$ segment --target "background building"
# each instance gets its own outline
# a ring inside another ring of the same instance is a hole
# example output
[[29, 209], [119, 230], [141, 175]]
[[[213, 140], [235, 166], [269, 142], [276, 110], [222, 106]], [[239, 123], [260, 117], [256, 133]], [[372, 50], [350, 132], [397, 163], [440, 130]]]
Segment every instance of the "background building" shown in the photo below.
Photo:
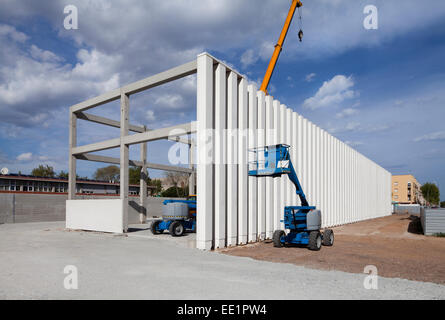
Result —
[[392, 200], [394, 203], [407, 204], [419, 204], [424, 205], [424, 200], [420, 189], [421, 185], [412, 174], [406, 175], [392, 175]]
[[[68, 180], [64, 178], [57, 178], [39, 177], [26, 175], [10, 174], [5, 175], [0, 175], [0, 192], [16, 192], [39, 193], [67, 193], [68, 187]], [[83, 194], [112, 195], [118, 195], [120, 191], [120, 187], [119, 183], [102, 181], [79, 179], [76, 184], [76, 194]], [[139, 195], [140, 185], [129, 185], [129, 195]], [[149, 196], [154, 187], [147, 186], [148, 194]]]

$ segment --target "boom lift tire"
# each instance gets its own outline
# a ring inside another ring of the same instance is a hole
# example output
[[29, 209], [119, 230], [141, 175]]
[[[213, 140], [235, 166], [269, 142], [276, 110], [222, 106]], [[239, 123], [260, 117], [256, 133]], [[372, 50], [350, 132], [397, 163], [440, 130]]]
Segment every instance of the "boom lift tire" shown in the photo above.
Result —
[[311, 231], [309, 235], [309, 238], [308, 249], [315, 251], [319, 251], [321, 247], [322, 243], [322, 240], [321, 235], [319, 231]]
[[183, 235], [185, 230], [183, 224], [179, 221], [175, 221], [171, 223], [169, 227], [169, 232], [172, 236], [177, 237], [181, 236]]
[[323, 233], [323, 245], [326, 246], [332, 246], [334, 243], [334, 234], [332, 229], [326, 229]]
[[151, 230], [152, 234], [156, 235], [159, 234], [163, 233], [163, 231], [157, 229], [157, 228], [161, 221], [160, 220], [156, 220], [152, 222], [151, 226]]
[[276, 230], [273, 235], [273, 241], [274, 247], [283, 247], [283, 243], [281, 241], [281, 237], [284, 236], [285, 236], [285, 232], [282, 230]]

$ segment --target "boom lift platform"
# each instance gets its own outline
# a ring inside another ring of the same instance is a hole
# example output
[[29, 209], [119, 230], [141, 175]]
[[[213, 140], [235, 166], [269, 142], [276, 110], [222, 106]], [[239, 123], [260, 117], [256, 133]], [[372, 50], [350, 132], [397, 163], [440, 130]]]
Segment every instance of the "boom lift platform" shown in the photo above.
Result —
[[334, 241], [334, 235], [333, 230], [327, 229], [322, 233], [320, 232], [321, 224], [321, 211], [314, 206], [309, 205], [291, 161], [289, 151], [290, 146], [285, 144], [278, 144], [264, 147], [250, 149], [249, 151], [254, 153], [254, 160], [249, 163], [249, 176], [264, 177], [271, 177], [276, 178], [286, 174], [294, 185], [301, 202], [301, 206], [285, 206], [284, 211], [284, 220], [280, 220], [284, 225], [288, 233], [283, 230], [275, 230], [273, 234], [273, 242], [275, 247], [281, 247], [287, 244], [307, 245], [310, 250], [320, 250], [322, 244], [326, 246], [332, 246]]

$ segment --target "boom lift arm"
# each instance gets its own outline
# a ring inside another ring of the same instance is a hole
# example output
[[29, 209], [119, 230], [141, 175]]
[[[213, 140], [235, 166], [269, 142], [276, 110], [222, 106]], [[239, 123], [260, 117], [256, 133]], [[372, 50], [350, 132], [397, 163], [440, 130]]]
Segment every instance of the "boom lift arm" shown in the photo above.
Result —
[[[267, 89], [274, 70], [279, 57], [286, 37], [296, 9], [302, 7], [303, 3], [299, 0], [293, 0], [287, 17], [281, 33], [278, 41], [276, 45], [271, 59], [262, 83], [260, 90], [264, 92], [267, 96]], [[299, 34], [300, 42], [302, 39], [303, 33], [300, 28]]]

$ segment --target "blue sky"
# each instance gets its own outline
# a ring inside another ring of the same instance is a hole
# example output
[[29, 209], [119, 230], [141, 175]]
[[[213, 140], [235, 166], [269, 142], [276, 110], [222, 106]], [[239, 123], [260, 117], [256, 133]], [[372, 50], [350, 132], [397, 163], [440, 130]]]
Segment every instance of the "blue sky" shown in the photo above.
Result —
[[[258, 84], [261, 80], [290, 4], [288, 0], [259, 1], [254, 0], [162, 1], [48, 1], [2, 0], [0, 17], [0, 167], [7, 167], [13, 172], [27, 173], [39, 164], [49, 164], [58, 171], [67, 169], [68, 109], [70, 105], [191, 60], [200, 52], [207, 51], [231, 65]], [[298, 22], [292, 25], [269, 90], [274, 97], [347, 143], [394, 174], [413, 173], [421, 183], [432, 181], [442, 186], [442, 200], [445, 199], [445, 101], [445, 4], [441, 1], [390, 1], [306, 0], [303, 9], [304, 41], [297, 42]], [[134, 96], [131, 101], [131, 121], [154, 128], [195, 120], [195, 79], [190, 77], [173, 84]], [[99, 126], [81, 123], [79, 143], [88, 143], [118, 136], [117, 129], [105, 129]], [[363, 7], [373, 3], [378, 9], [380, 27], [376, 30], [364, 30], [363, 25]], [[63, 7], [72, 3], [78, 8], [79, 30], [65, 30], [63, 26]], [[165, 162], [170, 142], [149, 143], [149, 161]], [[118, 120], [118, 103], [111, 103], [93, 112]], [[99, 165], [79, 162], [79, 174], [90, 176]], [[131, 148], [131, 154], [137, 158], [138, 147]], [[151, 176], [160, 176], [162, 172], [150, 171]], [[116, 154], [112, 151], [102, 154]]]

